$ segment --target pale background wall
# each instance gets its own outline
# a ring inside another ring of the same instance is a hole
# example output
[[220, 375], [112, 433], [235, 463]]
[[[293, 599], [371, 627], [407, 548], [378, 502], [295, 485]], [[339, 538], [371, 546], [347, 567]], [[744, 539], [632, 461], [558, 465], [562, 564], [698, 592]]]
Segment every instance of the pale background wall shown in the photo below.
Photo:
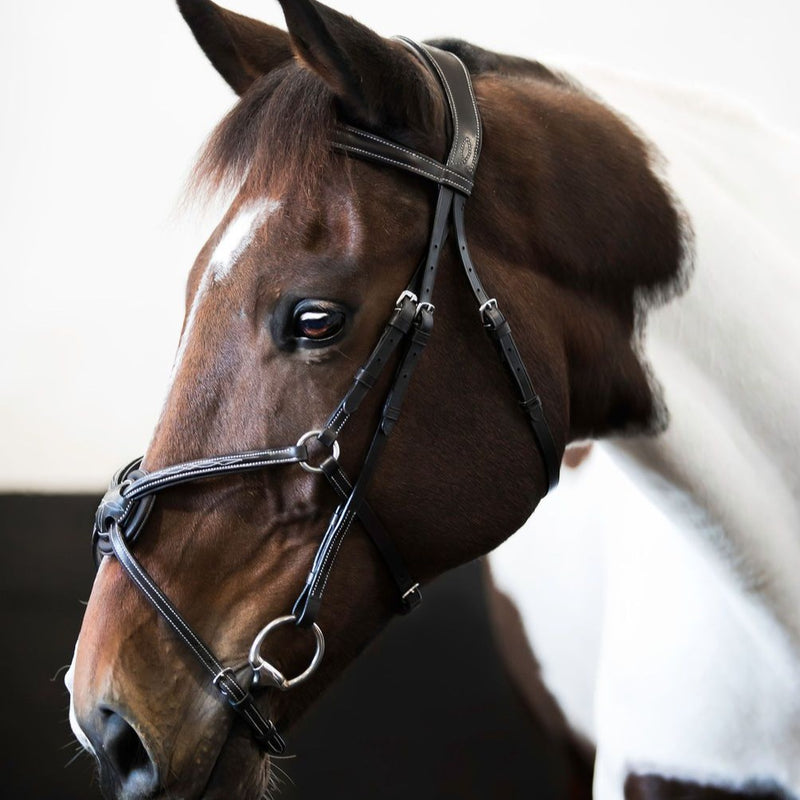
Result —
[[[34, 3], [4, 3], [0, 45], [0, 490], [100, 490], [115, 466], [143, 450], [158, 413], [181, 321], [184, 277], [214, 220], [178, 212], [180, 190], [193, 156], [208, 131], [235, 99], [208, 65], [170, 0], [118, 3], [101, 0], [39, 0]], [[799, 0], [605, 0], [563, 0], [556, 4], [497, 0], [484, 4], [422, 0], [393, 4], [364, 0], [330, 0], [383, 34], [403, 33], [419, 39], [450, 34], [493, 48], [541, 58], [560, 53], [672, 81], [715, 88], [745, 101], [780, 125], [800, 132], [800, 55], [796, 43], [800, 14]], [[280, 6], [268, 0], [229, 0], [234, 9], [281, 25]]]

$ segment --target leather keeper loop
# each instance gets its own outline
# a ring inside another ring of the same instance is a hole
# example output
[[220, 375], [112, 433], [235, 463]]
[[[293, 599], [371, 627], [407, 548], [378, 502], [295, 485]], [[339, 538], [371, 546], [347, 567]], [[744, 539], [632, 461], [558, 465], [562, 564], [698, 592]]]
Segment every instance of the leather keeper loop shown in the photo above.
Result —
[[526, 400], [520, 401], [520, 405], [528, 414], [532, 418], [539, 419], [543, 417], [543, 407], [541, 399], [538, 395], [536, 395]]
[[248, 692], [246, 694], [236, 701], [230, 692], [226, 692], [220, 689], [221, 693], [233, 710], [238, 711], [244, 706], [253, 701], [252, 697]]
[[409, 330], [413, 322], [416, 311], [416, 304], [409, 298], [404, 298], [403, 303], [392, 315], [387, 325], [405, 335]]
[[363, 367], [360, 367], [357, 372], [354, 379], [358, 383], [363, 385], [369, 389], [373, 387], [376, 381], [375, 377], [368, 370]]
[[389, 435], [400, 416], [400, 408], [393, 406], [391, 406], [384, 409], [381, 422], [381, 428], [386, 435]]
[[337, 438], [337, 432], [328, 427], [321, 431], [317, 438], [321, 445], [330, 449]]

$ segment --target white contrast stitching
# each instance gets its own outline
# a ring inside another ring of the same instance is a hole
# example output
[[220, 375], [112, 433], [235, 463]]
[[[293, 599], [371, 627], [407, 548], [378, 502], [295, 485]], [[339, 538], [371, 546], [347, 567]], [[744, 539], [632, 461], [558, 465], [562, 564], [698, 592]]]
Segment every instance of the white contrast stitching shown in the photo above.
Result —
[[355, 152], [363, 155], [369, 158], [382, 161], [416, 173], [438, 183], [442, 183], [463, 192], [469, 193], [472, 187], [466, 179], [459, 175], [456, 181], [456, 173], [451, 172], [447, 175], [438, 175], [424, 170], [411, 164], [393, 159], [387, 156], [346, 144], [335, 142], [333, 147], [349, 152]]
[[[339, 550], [349, 530], [356, 515], [354, 512], [351, 512], [345, 527], [340, 534], [335, 549], [331, 556], [331, 551], [328, 553], [331, 566], [337, 557]], [[324, 581], [319, 591], [320, 597], [324, 592], [331, 573], [331, 570], [326, 570]], [[323, 570], [325, 565], [323, 563]]]
[[[166, 597], [147, 577], [143, 570], [127, 551], [126, 547], [122, 550], [129, 568], [129, 574], [145, 595], [157, 597], [161, 601], [163, 608], [177, 615], [177, 611]], [[187, 637], [169, 614], [160, 614], [190, 648], [210, 673], [216, 675], [222, 670], [221, 666], [210, 652], [198, 640], [197, 645], [205, 652], [207, 657], [203, 657], [198, 649]], [[143, 580], [151, 590], [152, 596], [146, 589], [142, 582]], [[212, 665], [218, 669], [212, 669], [209, 665]]]
[[[430, 166], [443, 173], [449, 176], [454, 180], [461, 181], [467, 183], [468, 179], [451, 168], [447, 165], [419, 152], [413, 151], [395, 142], [388, 140], [366, 131], [348, 126], [342, 126], [347, 130], [357, 137], [363, 137], [374, 141], [384, 145], [391, 149], [398, 151], [425, 162]], [[352, 146], [345, 143], [333, 143], [343, 146]]]
[[388, 140], [366, 131], [349, 126], [344, 126], [344, 128], [357, 136], [362, 136], [401, 152], [424, 161], [434, 167], [447, 169], [445, 165], [426, 155], [409, 149], [395, 142]]
[[128, 494], [128, 498], [137, 499], [152, 494], [163, 484], [167, 484], [179, 478], [181, 483], [201, 477], [205, 474], [215, 475], [231, 471], [256, 470], [266, 466], [296, 463], [300, 460], [294, 456], [281, 459], [273, 459], [248, 462], [244, 465], [240, 462], [234, 462], [227, 464], [217, 464], [200, 466], [194, 469], [184, 470], [160, 476], [156, 473], [142, 478], [140, 483], [133, 484]]
[[425, 51], [428, 59], [434, 66], [442, 82], [448, 97], [453, 118], [454, 126], [454, 134], [453, 145], [451, 151], [451, 157], [458, 152], [459, 136], [460, 127], [457, 109], [449, 83], [441, 67], [436, 59], [432, 58], [426, 49]]
[[449, 170], [447, 175], [437, 173], [444, 173], [444, 169], [437, 166], [438, 172], [429, 172], [406, 162], [393, 159], [387, 156], [350, 145], [335, 143], [335, 146], [349, 152], [356, 152], [377, 160], [392, 164], [416, 173], [429, 179], [446, 184], [463, 191], [469, 191], [471, 188], [467, 179]]

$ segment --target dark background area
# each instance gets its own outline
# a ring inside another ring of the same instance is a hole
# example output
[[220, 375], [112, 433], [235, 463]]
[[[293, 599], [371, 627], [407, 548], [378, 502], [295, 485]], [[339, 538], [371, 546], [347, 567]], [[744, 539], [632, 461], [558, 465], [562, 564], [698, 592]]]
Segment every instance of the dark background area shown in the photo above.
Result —
[[[286, 738], [295, 758], [278, 762], [287, 774], [279, 798], [382, 798], [388, 800], [423, 800], [437, 798], [557, 798], [565, 796], [564, 777], [541, 731], [518, 701], [493, 645], [485, 604], [479, 563], [470, 564], [445, 576], [426, 590], [424, 603], [412, 616], [398, 618]], [[68, 724], [68, 696], [63, 682], [93, 578], [88, 536], [97, 498], [88, 496], [0, 495], [0, 527], [4, 555], [0, 568], [0, 604], [4, 649], [2, 661], [3, 695], [0, 738], [3, 766], [0, 796], [38, 800], [92, 800], [99, 798], [90, 757], [79, 755]]]

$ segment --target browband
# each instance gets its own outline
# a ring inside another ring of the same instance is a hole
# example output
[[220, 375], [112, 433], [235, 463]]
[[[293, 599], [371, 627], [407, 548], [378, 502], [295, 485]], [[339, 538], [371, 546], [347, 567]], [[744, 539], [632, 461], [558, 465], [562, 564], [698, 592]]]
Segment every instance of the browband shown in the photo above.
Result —
[[451, 53], [417, 43], [405, 37], [394, 37], [421, 61], [425, 67], [437, 77], [447, 100], [453, 129], [453, 138], [446, 164], [373, 133], [348, 125], [337, 126], [331, 143], [334, 149], [356, 157], [403, 169], [468, 196], [472, 193], [475, 173], [481, 148], [482, 126], [469, 73], [461, 60]]
[[403, 169], [440, 184], [445, 185], [467, 195], [471, 194], [474, 185], [472, 181], [451, 170], [448, 166], [429, 157], [411, 150], [375, 134], [350, 126], [342, 125], [335, 129], [332, 144], [334, 149], [356, 157]]

